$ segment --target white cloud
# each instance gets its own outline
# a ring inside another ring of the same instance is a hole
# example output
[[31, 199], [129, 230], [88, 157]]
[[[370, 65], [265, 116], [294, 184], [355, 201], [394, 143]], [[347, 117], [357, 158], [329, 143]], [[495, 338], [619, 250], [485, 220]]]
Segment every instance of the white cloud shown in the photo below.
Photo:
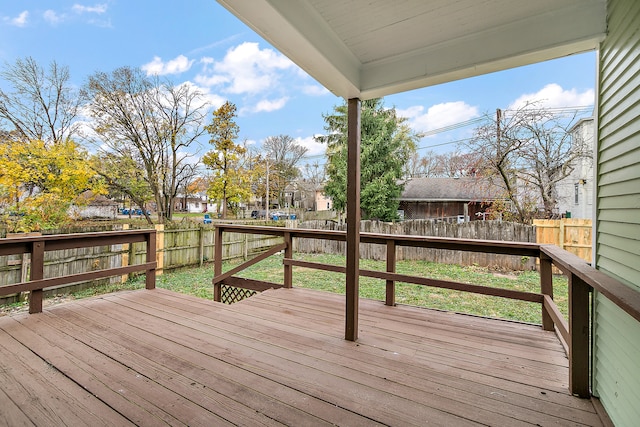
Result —
[[560, 108], [582, 106], [589, 106], [594, 104], [595, 98], [595, 93], [593, 89], [589, 89], [579, 93], [576, 89], [565, 90], [558, 84], [553, 83], [547, 85], [537, 92], [522, 95], [509, 105], [508, 109], [514, 110], [525, 106], [527, 102], [536, 102], [538, 107], [545, 108]]
[[288, 99], [287, 97], [283, 97], [275, 100], [263, 100], [259, 101], [253, 110], [255, 112], [267, 112], [276, 111], [281, 109], [285, 106]]
[[429, 107], [425, 114], [423, 106], [413, 106], [406, 109], [396, 109], [398, 115], [409, 119], [409, 124], [415, 131], [422, 132], [427, 132], [445, 127], [469, 120], [479, 116], [478, 108], [470, 105], [462, 101], [450, 102], [437, 104]]
[[59, 14], [53, 10], [46, 10], [43, 14], [43, 18], [49, 23], [53, 25], [55, 25], [63, 21], [64, 19], [64, 15]]
[[326, 144], [320, 143], [316, 141], [314, 136], [308, 136], [310, 137], [301, 138], [299, 137], [295, 139], [298, 144], [308, 149], [306, 156], [310, 156], [323, 155], [326, 150]]
[[305, 95], [314, 96], [322, 96], [327, 95], [331, 93], [329, 90], [322, 86], [318, 85], [305, 85], [302, 87], [302, 91]]
[[223, 60], [218, 62], [204, 61], [205, 66], [202, 73], [195, 80], [201, 84], [220, 85], [225, 85], [224, 91], [234, 94], [256, 94], [267, 91], [271, 91], [277, 87], [282, 76], [281, 72], [294, 67], [293, 63], [287, 58], [271, 49], [260, 49], [258, 43], [246, 42], [228, 50]]
[[108, 8], [108, 4], [97, 4], [93, 6], [88, 6], [77, 4], [72, 5], [72, 9], [76, 14], [91, 13], [102, 14], [106, 12]]
[[12, 18], [8, 17], [4, 17], [3, 20], [11, 25], [18, 27], [25, 27], [28, 21], [29, 13], [28, 11], [23, 11], [16, 17]]
[[163, 59], [155, 55], [152, 61], [141, 66], [141, 69], [147, 73], [147, 75], [156, 75], [179, 74], [189, 70], [194, 62], [183, 55], [179, 55], [179, 56], [166, 62], [161, 61]]

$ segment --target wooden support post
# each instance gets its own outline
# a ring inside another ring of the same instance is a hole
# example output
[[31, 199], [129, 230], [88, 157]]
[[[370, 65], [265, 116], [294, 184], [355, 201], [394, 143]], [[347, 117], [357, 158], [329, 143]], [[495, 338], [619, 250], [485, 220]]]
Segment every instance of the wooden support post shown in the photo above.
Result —
[[348, 100], [348, 129], [347, 182], [347, 220], [346, 243], [346, 296], [345, 339], [351, 341], [356, 341], [358, 337], [359, 280], [360, 220], [360, 155], [361, 129], [361, 103], [359, 99], [353, 98]]
[[[30, 280], [39, 280], [44, 278], [44, 255], [45, 243], [42, 241], [37, 241], [32, 243]], [[32, 290], [29, 295], [29, 314], [41, 313], [43, 305], [43, 291], [41, 288], [36, 290]]]
[[[552, 300], [554, 296], [553, 292], [552, 259], [541, 252], [539, 259], [540, 261], [540, 273], [541, 293], [545, 295], [549, 295]], [[554, 331], [554, 323], [550, 315], [547, 311], [544, 304], [542, 304], [542, 325], [544, 330], [549, 331]]]
[[589, 295], [590, 287], [582, 280], [573, 274], [569, 274], [569, 330], [570, 334], [569, 351], [569, 386], [570, 392], [583, 398], [590, 398], [589, 373], [590, 349], [589, 330]]
[[[149, 232], [146, 238], [146, 262], [157, 262], [156, 241], [156, 232]], [[145, 273], [145, 285], [146, 289], [155, 289], [156, 283], [156, 269], [151, 270], [147, 270]]]
[[[284, 242], [286, 246], [284, 252], [284, 259], [291, 259], [293, 256], [293, 251], [291, 233], [285, 231], [284, 236]], [[285, 263], [284, 266], [284, 284], [283, 282], [285, 288], [292, 288], [292, 270], [293, 266]]]
[[[216, 225], [214, 231], [214, 278], [222, 274], [222, 255], [223, 251], [222, 230], [219, 226]], [[215, 283], [214, 286], [214, 301], [221, 302], [221, 283]]]
[[[395, 241], [389, 240], [386, 245], [387, 249], [386, 260], [386, 272], [396, 273], [396, 246]], [[385, 301], [386, 305], [391, 306], [395, 306], [395, 281], [391, 280], [386, 280], [386, 297]]]

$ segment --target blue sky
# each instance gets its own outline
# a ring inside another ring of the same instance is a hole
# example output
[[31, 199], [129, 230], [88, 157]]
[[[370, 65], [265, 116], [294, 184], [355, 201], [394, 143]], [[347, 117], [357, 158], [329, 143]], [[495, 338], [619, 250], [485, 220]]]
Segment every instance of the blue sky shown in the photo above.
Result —
[[[188, 82], [203, 91], [216, 108], [227, 100], [236, 104], [239, 112], [240, 139], [259, 146], [266, 137], [282, 134], [290, 135], [309, 148], [308, 160], [323, 163], [323, 146], [313, 142], [313, 135], [324, 133], [322, 116], [343, 101], [327, 91], [213, 0], [164, 1], [134, 0], [110, 0], [94, 3], [60, 0], [31, 0], [18, 2], [3, 1], [0, 7], [0, 64], [13, 63], [16, 59], [31, 56], [45, 67], [52, 60], [69, 67], [73, 83], [81, 86], [94, 71], [109, 72], [120, 66], [140, 67], [147, 72], [162, 75], [177, 84]], [[420, 143], [421, 153], [431, 149], [440, 152], [456, 149], [452, 142], [468, 137], [473, 129], [473, 120], [484, 113], [516, 106], [528, 99], [538, 99], [553, 108], [588, 106], [594, 103], [595, 71], [595, 52], [590, 52], [548, 62], [385, 97], [385, 106], [394, 107], [409, 120], [415, 131], [427, 132], [470, 121], [470, 125], [424, 137]]]

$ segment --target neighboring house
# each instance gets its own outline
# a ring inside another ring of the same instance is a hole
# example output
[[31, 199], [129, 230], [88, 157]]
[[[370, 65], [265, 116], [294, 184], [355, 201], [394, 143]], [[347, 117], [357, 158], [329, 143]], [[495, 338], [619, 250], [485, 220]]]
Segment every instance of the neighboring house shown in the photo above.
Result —
[[[576, 162], [575, 168], [569, 176], [557, 184], [558, 206], [559, 213], [569, 215], [573, 218], [579, 218], [592, 219], [594, 212], [594, 191], [593, 193], [595, 179], [592, 156], [579, 158]], [[571, 137], [574, 145], [580, 146], [584, 145], [584, 149], [593, 152], [595, 132], [595, 124], [593, 118], [586, 118], [579, 121], [571, 130]]]
[[404, 215], [404, 219], [443, 219], [467, 221], [485, 219], [484, 213], [494, 200], [500, 199], [503, 192], [499, 187], [492, 184], [487, 179], [471, 178], [413, 178], [406, 182], [401, 196], [399, 209]]
[[315, 211], [328, 211], [333, 209], [333, 203], [331, 198], [327, 196], [324, 192], [324, 187], [315, 189], [314, 193], [314, 197]]
[[324, 192], [324, 185], [308, 181], [301, 181], [297, 183], [298, 191], [294, 200], [295, 207], [300, 208], [306, 211], [325, 211], [332, 210], [333, 206], [332, 199], [327, 196]]
[[72, 215], [77, 218], [90, 218], [113, 219], [117, 218], [118, 212], [118, 203], [109, 199], [102, 195], [95, 195], [89, 191], [84, 193], [79, 197], [85, 200], [83, 200], [82, 206], [73, 206], [69, 209]]
[[179, 212], [198, 213], [207, 212], [208, 208], [208, 203], [207, 198], [205, 194], [197, 194], [195, 195], [178, 195], [175, 201], [175, 210]]

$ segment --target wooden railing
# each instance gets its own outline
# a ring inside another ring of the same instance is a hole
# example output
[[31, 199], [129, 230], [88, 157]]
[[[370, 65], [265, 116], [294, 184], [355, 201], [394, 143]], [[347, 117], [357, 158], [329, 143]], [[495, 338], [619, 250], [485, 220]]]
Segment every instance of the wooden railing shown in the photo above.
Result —
[[[386, 305], [395, 306], [395, 282], [402, 282], [443, 288], [532, 302], [541, 304], [543, 330], [555, 331], [564, 342], [569, 358], [569, 387], [571, 392], [582, 397], [590, 397], [589, 374], [590, 350], [590, 292], [595, 289], [611, 300], [640, 322], [640, 294], [592, 267], [580, 258], [553, 245], [511, 242], [360, 233], [360, 242], [387, 245], [386, 271], [360, 270], [358, 275], [386, 280]], [[220, 302], [222, 285], [230, 286], [259, 291], [279, 287], [292, 288], [292, 266], [297, 266], [335, 272], [347, 272], [345, 267], [298, 260], [293, 259], [293, 249], [292, 242], [294, 238], [321, 239], [346, 242], [346, 232], [334, 231], [229, 225], [220, 224], [216, 227], [214, 277], [214, 299]], [[540, 259], [540, 293], [493, 288], [457, 282], [405, 275], [396, 273], [396, 250], [398, 246], [418, 247], [535, 257]], [[283, 242], [257, 257], [223, 273], [222, 262], [222, 236], [223, 232], [243, 233], [279, 236], [283, 238]], [[236, 277], [237, 272], [284, 250], [284, 284], [278, 284]], [[553, 299], [553, 266], [557, 267], [569, 278], [569, 320], [565, 320]]]
[[[38, 313], [42, 311], [43, 289], [50, 287], [126, 274], [138, 271], [146, 271], [146, 289], [155, 289], [156, 253], [156, 230], [129, 230], [122, 231], [22, 237], [16, 237], [0, 239], [0, 256], [5, 256], [18, 254], [31, 254], [31, 263], [30, 280], [26, 282], [2, 286], [0, 288], [0, 296], [29, 291], [29, 313]], [[146, 262], [139, 264], [50, 278], [44, 278], [44, 264], [45, 252], [50, 251], [99, 246], [104, 246], [131, 243], [146, 242]]]

